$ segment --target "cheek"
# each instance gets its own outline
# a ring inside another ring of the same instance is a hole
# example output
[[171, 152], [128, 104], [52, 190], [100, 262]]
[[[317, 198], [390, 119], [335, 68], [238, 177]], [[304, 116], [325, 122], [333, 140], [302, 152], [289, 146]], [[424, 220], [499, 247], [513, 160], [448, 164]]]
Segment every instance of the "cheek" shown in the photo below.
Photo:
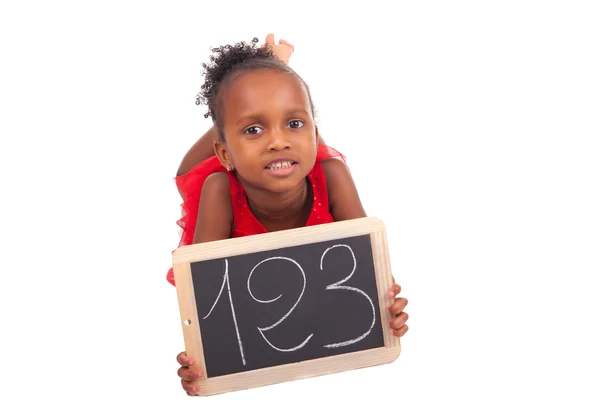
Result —
[[314, 135], [309, 139], [305, 139], [302, 144], [304, 152], [311, 155], [311, 157], [316, 157], [318, 146], [318, 141]]
[[256, 162], [259, 156], [253, 151], [252, 146], [244, 145], [244, 146], [238, 143], [237, 142], [235, 146], [230, 146], [230, 157], [236, 166], [236, 167], [245, 169], [252, 168], [256, 165]]

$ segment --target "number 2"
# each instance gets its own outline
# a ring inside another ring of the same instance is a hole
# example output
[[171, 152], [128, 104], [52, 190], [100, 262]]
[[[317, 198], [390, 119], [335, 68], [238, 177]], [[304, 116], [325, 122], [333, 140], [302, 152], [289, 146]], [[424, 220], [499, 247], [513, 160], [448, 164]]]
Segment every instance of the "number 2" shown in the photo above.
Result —
[[302, 291], [296, 302], [290, 310], [278, 321], [270, 326], [261, 328], [262, 327], [257, 327], [264, 340], [274, 349], [281, 352], [290, 352], [295, 351], [305, 346], [314, 334], [311, 334], [299, 345], [293, 348], [287, 349], [282, 349], [275, 346], [267, 339], [263, 332], [271, 330], [280, 324], [289, 316], [299, 303], [304, 293], [306, 286], [306, 276], [299, 263], [289, 257], [271, 257], [258, 263], [252, 270], [249, 275], [247, 283], [248, 292], [255, 301], [262, 303], [268, 303], [273, 302], [281, 298], [281, 295], [274, 299], [268, 300], [258, 300], [253, 294], [250, 288], [250, 280], [257, 267], [266, 262], [272, 260], [284, 260], [292, 262], [293, 264], [297, 266], [302, 274], [303, 280], [303, 286]]

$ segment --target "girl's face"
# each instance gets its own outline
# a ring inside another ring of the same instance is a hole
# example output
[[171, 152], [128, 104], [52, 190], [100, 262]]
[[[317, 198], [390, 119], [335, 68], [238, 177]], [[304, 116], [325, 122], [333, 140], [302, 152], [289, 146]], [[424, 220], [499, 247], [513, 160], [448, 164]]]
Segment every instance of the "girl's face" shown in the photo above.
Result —
[[229, 82], [220, 94], [221, 102], [221, 113], [225, 142], [215, 144], [215, 150], [222, 163], [234, 167], [241, 182], [246, 186], [278, 193], [282, 193], [297, 188], [304, 180], [316, 162], [317, 142], [317, 132], [315, 127], [308, 93], [300, 80], [291, 74], [273, 70], [266, 69], [246, 72]]

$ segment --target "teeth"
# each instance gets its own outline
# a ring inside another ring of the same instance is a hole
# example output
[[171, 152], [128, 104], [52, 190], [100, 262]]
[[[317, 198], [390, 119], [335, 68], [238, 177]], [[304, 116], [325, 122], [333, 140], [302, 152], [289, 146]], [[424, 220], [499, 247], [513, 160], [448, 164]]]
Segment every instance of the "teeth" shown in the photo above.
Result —
[[292, 166], [292, 162], [286, 161], [284, 162], [279, 162], [271, 164], [268, 168], [271, 169], [288, 168]]

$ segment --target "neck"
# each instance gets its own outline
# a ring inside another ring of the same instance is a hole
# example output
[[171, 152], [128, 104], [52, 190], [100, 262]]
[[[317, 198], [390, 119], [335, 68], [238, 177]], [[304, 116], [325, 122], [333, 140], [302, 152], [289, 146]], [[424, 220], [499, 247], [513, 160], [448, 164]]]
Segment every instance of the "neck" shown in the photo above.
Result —
[[306, 207], [308, 194], [306, 179], [293, 191], [274, 195], [276, 196], [264, 194], [250, 190], [246, 192], [248, 199], [248, 204], [251, 210], [259, 221], [277, 222], [284, 219], [294, 219], [294, 216], [303, 216]]

